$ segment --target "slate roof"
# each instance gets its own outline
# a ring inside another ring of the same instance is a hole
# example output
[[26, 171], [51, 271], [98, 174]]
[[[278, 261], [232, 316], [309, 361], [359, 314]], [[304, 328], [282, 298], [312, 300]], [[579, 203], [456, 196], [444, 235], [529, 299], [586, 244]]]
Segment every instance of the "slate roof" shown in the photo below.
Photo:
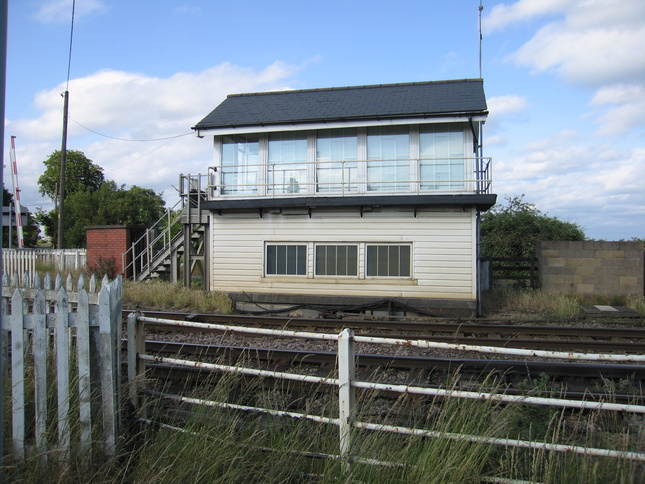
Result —
[[359, 120], [371, 120], [404, 117], [431, 117], [454, 114], [488, 114], [482, 79], [461, 80], [361, 86], [240, 94], [230, 95], [208, 115], [194, 126], [196, 130], [238, 127], [248, 127], [281, 124], [299, 124]]

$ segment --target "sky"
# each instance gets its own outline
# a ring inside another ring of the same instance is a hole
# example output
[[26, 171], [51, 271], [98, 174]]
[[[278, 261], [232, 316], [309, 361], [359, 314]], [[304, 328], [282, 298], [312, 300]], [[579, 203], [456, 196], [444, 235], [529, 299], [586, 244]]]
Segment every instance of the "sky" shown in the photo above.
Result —
[[[20, 199], [32, 211], [53, 209], [53, 202], [39, 194], [37, 181], [51, 152], [61, 149], [64, 90], [69, 91], [68, 149], [79, 150], [104, 170], [105, 177], [128, 187], [136, 185], [161, 192], [170, 207], [176, 203], [179, 174], [205, 173], [213, 158], [211, 142], [196, 137], [190, 129], [231, 93], [480, 78], [479, 0], [327, 0], [323, 2], [296, 0], [154, 0], [76, 0], [72, 36], [72, 0], [9, 0], [4, 157], [4, 185], [11, 191], [10, 136], [15, 136]], [[547, 215], [578, 224], [590, 239], [625, 240], [645, 237], [645, 1], [641, 0], [483, 0], [482, 20], [481, 69], [490, 114], [484, 129], [484, 155], [492, 158], [494, 191], [500, 203], [518, 195]]]

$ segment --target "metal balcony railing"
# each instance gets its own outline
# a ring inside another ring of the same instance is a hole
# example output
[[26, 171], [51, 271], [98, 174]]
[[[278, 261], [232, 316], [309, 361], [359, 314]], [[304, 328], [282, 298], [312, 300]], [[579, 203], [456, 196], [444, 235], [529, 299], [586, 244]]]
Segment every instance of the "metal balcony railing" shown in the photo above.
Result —
[[[207, 175], [199, 175], [199, 192], [205, 194], [207, 200], [225, 198], [244, 198], [263, 197], [270, 198], [294, 196], [342, 196], [364, 194], [404, 194], [461, 193], [490, 194], [492, 190], [492, 158], [479, 157], [475, 158], [435, 158], [327, 161], [312, 163], [299, 162], [258, 164], [228, 164], [210, 168]], [[186, 184], [185, 197], [193, 188], [187, 186], [196, 184], [194, 180]]]

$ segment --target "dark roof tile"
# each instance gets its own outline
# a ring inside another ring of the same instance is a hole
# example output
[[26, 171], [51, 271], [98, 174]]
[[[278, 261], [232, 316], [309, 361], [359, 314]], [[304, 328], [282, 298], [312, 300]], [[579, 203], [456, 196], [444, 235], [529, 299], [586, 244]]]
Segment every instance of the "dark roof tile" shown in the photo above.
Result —
[[274, 124], [292, 124], [404, 117], [418, 117], [444, 115], [460, 113], [485, 114], [487, 109], [482, 79], [462, 80], [348, 87], [242, 94], [230, 95], [192, 129], [209, 129], [262, 126]]

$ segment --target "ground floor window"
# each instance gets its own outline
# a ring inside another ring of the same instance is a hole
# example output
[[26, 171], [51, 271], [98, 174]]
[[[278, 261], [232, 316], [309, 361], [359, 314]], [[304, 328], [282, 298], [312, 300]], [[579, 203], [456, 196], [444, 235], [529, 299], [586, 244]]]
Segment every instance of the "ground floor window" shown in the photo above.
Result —
[[315, 276], [358, 276], [358, 245], [316, 245]]
[[272, 244], [266, 246], [266, 275], [306, 275], [307, 271], [307, 245], [284, 245]]
[[385, 243], [379, 244], [360, 242], [346, 244], [303, 242], [305, 243], [267, 243], [265, 251], [265, 275], [270, 276], [288, 275], [293, 276], [307, 276], [311, 278], [330, 276], [362, 279], [367, 278], [412, 278], [412, 243], [390, 244]]
[[367, 245], [366, 250], [366, 275], [369, 277], [409, 277], [411, 269], [411, 254], [409, 245]]

